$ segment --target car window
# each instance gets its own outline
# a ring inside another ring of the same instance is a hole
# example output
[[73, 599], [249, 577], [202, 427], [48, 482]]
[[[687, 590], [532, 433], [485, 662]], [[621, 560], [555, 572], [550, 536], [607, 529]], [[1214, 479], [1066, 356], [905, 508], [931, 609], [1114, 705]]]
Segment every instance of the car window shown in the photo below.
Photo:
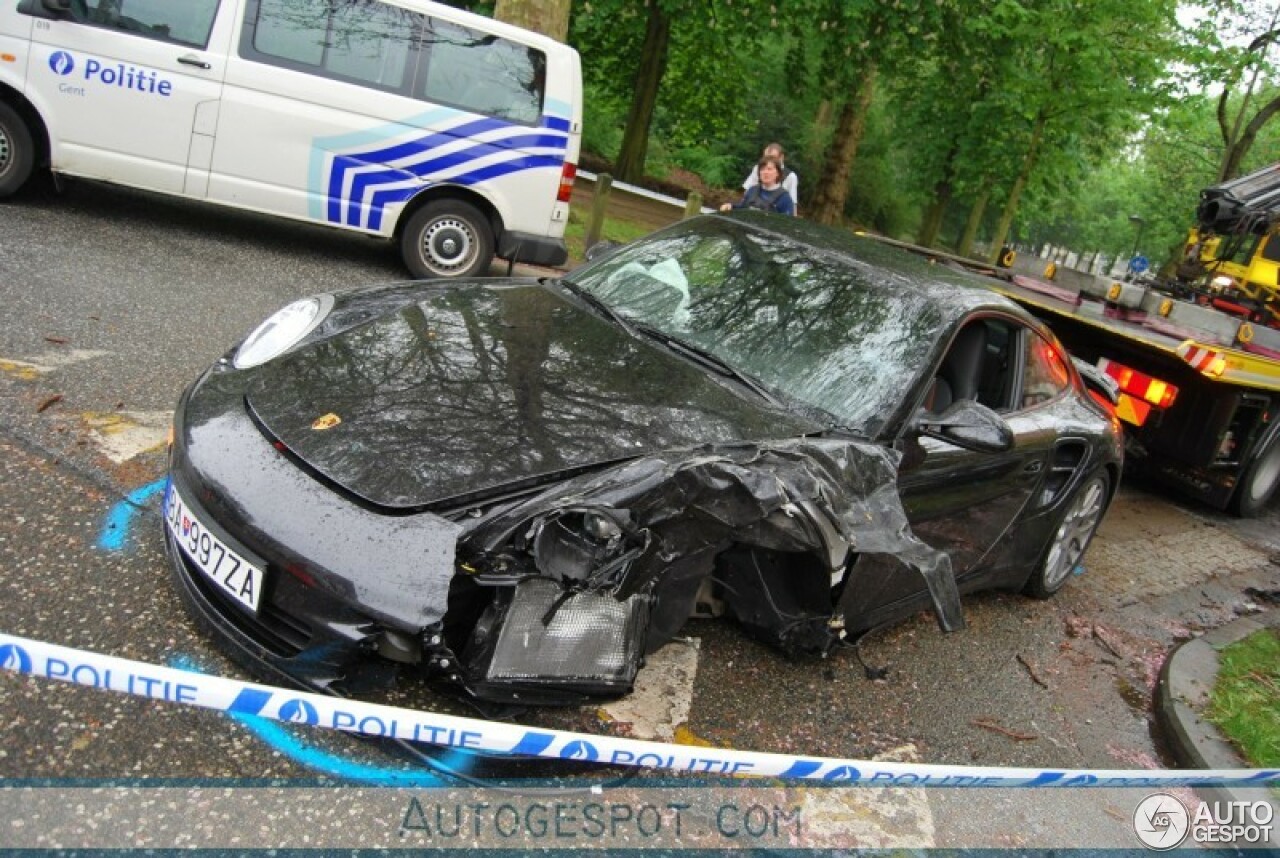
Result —
[[459, 106], [469, 111], [528, 124], [535, 124], [541, 116], [545, 82], [546, 55], [536, 49], [448, 22], [431, 19], [424, 41], [428, 51], [419, 97], [434, 102]]
[[1017, 388], [1018, 350], [1021, 346], [1022, 326], [1011, 320], [997, 317], [984, 317], [966, 323], [952, 340], [937, 372], [924, 407], [939, 413], [952, 402], [964, 400], [976, 401], [998, 412], [1010, 412], [1018, 406], [1015, 397]]
[[1034, 332], [1028, 332], [1027, 340], [1028, 344], [1026, 367], [1023, 379], [1020, 403], [1020, 408], [1032, 408], [1055, 398], [1070, 385], [1070, 373], [1065, 362], [1065, 358], [1058, 348]]
[[695, 232], [659, 235], [622, 249], [569, 277], [627, 318], [670, 333], [719, 356], [785, 398], [822, 409], [853, 430], [873, 436], [925, 372], [945, 323], [937, 307], [905, 299], [896, 291], [892, 274], [874, 266], [820, 253], [774, 234], [707, 225]]
[[250, 4], [248, 15], [253, 24], [251, 41], [242, 52], [255, 58], [334, 78], [396, 91], [404, 89], [415, 37], [426, 16], [374, 0], [342, 0], [320, 5], [310, 0], [259, 0], [258, 4]]
[[83, 5], [72, 3], [73, 17], [77, 20], [107, 29], [113, 29], [188, 46], [204, 48], [207, 44], [219, 0], [87, 0]]

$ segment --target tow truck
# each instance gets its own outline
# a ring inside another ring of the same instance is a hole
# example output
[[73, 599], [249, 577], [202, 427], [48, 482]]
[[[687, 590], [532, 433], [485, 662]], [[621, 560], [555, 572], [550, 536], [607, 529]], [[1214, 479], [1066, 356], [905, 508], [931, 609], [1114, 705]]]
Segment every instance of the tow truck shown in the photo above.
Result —
[[[1247, 518], [1259, 515], [1280, 484], [1280, 331], [1255, 315], [1226, 311], [1194, 296], [1177, 297], [1163, 284], [1119, 281], [1060, 269], [1037, 276], [887, 239], [944, 264], [955, 265], [986, 276], [991, 288], [1015, 300], [1047, 323], [1076, 361], [1091, 388], [1104, 391], [1117, 418], [1126, 424], [1126, 467], [1206, 504]], [[1250, 176], [1204, 190], [1197, 215], [1201, 235], [1220, 235], [1227, 242], [1237, 233], [1269, 237], [1280, 220], [1280, 164]], [[1272, 265], [1268, 290], [1257, 291], [1274, 307], [1276, 267]]]

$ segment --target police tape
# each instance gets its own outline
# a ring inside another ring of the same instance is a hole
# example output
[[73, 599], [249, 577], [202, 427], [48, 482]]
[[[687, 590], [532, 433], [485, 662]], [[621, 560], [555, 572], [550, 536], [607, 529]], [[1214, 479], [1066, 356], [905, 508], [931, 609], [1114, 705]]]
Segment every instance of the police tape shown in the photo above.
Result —
[[682, 745], [543, 729], [389, 706], [281, 688], [171, 668], [0, 634], [0, 668], [145, 698], [371, 736], [406, 740], [488, 754], [580, 761], [684, 773], [800, 779], [870, 786], [1098, 787], [1257, 784], [1280, 781], [1280, 769], [1224, 770], [1061, 770], [915, 764], [816, 757]]

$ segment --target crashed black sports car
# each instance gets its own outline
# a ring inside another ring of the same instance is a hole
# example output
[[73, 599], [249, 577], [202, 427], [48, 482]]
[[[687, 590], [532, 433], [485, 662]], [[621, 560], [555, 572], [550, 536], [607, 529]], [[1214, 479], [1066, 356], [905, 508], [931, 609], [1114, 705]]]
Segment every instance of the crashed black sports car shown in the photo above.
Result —
[[723, 615], [786, 653], [824, 655], [845, 637], [931, 606], [945, 631], [962, 627], [959, 592], [1000, 587], [1047, 598], [1075, 571], [1117, 485], [1122, 457], [1118, 424], [1086, 389], [1066, 353], [1043, 326], [976, 277], [867, 238], [778, 217], [746, 213], [695, 218], [611, 252], [562, 278], [395, 283], [296, 301], [265, 322], [186, 390], [177, 409], [165, 510], [167, 547], [178, 587], [192, 613], [238, 656], [274, 681], [351, 694], [411, 673], [479, 702], [565, 703], [628, 692], [642, 661], [696, 615]]

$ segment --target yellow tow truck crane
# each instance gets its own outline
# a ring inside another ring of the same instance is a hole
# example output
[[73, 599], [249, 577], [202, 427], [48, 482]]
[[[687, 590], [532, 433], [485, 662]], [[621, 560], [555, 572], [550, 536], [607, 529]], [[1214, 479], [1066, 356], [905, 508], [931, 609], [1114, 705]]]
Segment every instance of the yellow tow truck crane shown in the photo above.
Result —
[[1258, 324], [1280, 327], [1280, 164], [1274, 164], [1243, 177], [1202, 190], [1197, 213], [1198, 224], [1191, 229], [1173, 283], [1168, 285], [1172, 293]]

